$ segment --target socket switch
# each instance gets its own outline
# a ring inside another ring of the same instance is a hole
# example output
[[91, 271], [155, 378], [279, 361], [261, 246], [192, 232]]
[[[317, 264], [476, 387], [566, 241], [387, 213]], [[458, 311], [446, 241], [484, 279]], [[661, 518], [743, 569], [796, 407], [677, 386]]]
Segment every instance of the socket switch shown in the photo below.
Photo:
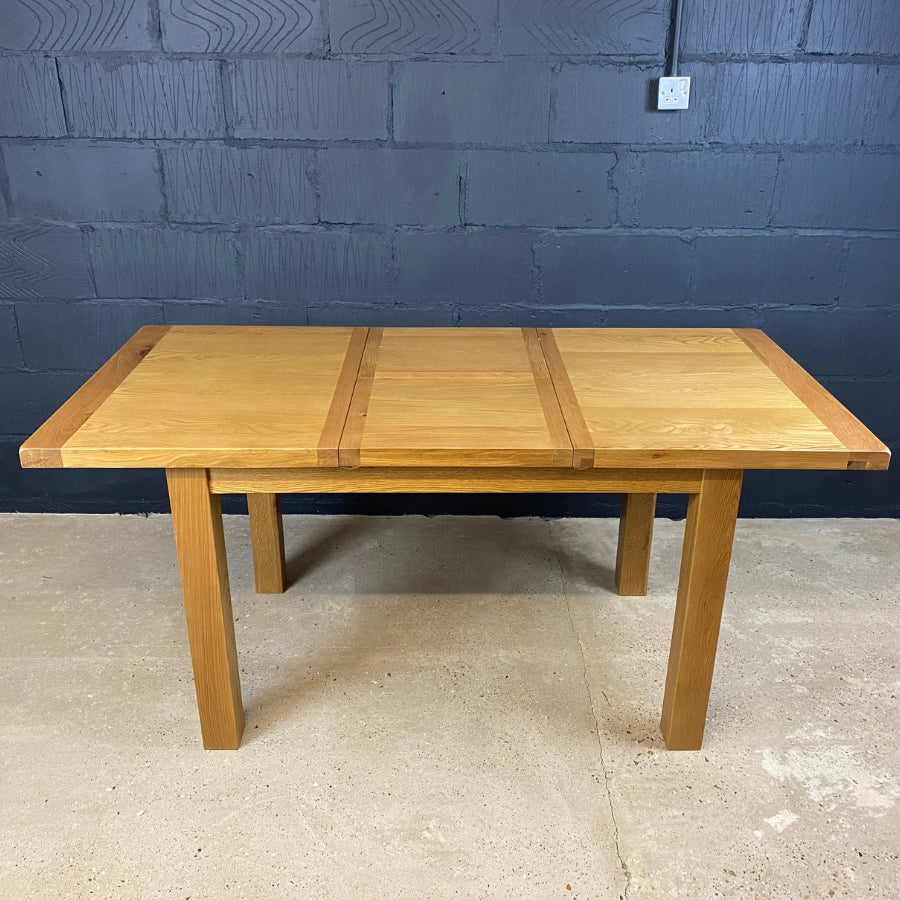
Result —
[[674, 76], [659, 78], [658, 99], [658, 110], [666, 110], [688, 109], [689, 105], [691, 78], [687, 76]]

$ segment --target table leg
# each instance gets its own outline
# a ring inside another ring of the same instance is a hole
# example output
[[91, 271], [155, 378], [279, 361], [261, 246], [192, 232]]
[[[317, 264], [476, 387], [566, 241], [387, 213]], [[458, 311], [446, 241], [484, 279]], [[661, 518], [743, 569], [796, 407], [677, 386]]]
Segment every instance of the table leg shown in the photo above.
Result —
[[689, 501], [678, 591], [661, 722], [661, 729], [668, 750], [698, 750], [702, 743], [741, 487], [742, 472], [730, 470], [704, 470], [699, 494], [691, 495]]
[[240, 744], [244, 723], [220, 502], [219, 497], [209, 493], [207, 469], [166, 469], [195, 683], [204, 747], [208, 749], [237, 749]]
[[283, 593], [286, 586], [286, 568], [280, 498], [279, 494], [249, 493], [247, 497], [255, 578], [256, 593]]
[[624, 596], [641, 596], [647, 593], [650, 556], [656, 500], [656, 493], [642, 493], [638, 494], [622, 494], [615, 576], [615, 582], [618, 593]]

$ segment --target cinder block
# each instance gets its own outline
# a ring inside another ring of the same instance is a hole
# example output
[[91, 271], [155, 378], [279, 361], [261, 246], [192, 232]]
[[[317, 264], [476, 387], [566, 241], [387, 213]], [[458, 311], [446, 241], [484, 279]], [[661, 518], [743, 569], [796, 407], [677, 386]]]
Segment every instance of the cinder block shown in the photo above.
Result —
[[463, 308], [460, 313], [460, 325], [475, 327], [600, 327], [604, 324], [602, 311], [599, 307], [587, 305], [561, 306], [552, 307], [519, 305], [485, 305], [471, 308]]
[[253, 323], [258, 325], [275, 326], [304, 326], [309, 324], [309, 311], [305, 304], [281, 305], [260, 304], [253, 308]]
[[63, 370], [94, 371], [108, 359], [143, 325], [162, 323], [162, 307], [158, 304], [137, 304], [121, 302], [94, 302], [83, 303], [30, 303], [17, 305], [19, 328], [25, 361], [29, 368], [49, 370]]
[[550, 86], [550, 65], [529, 62], [475, 63], [421, 63], [400, 64], [397, 69], [394, 96], [394, 129], [396, 141], [458, 143], [512, 144], [547, 141]]
[[316, 222], [316, 200], [309, 174], [314, 152], [300, 149], [255, 148], [251, 149], [190, 147], [165, 150], [164, 157], [169, 214], [172, 221], [193, 222], [241, 222], [257, 224]]
[[189, 302], [166, 302], [162, 304], [164, 324], [176, 325], [241, 325], [260, 324], [257, 317], [257, 307], [229, 303]]
[[160, 59], [133, 62], [67, 57], [58, 60], [66, 90], [69, 118], [73, 135], [92, 137], [166, 138], [207, 138], [224, 136], [224, 121], [217, 63], [212, 60]]
[[5, 86], [0, 92], [0, 136], [42, 137], [65, 136], [66, 130], [55, 61], [51, 58], [31, 56], [0, 57], [0, 85]]
[[884, 89], [884, 82], [895, 78], [891, 72], [869, 65], [842, 63], [753, 63], [719, 64], [703, 89], [708, 93], [709, 115], [706, 134], [707, 140], [726, 143], [859, 144], [870, 142], [885, 129], [875, 125], [875, 118], [882, 113], [873, 105]]
[[223, 303], [205, 303], [188, 302], [184, 303], [163, 303], [164, 320], [167, 324], [194, 325], [280, 325], [301, 326], [309, 324], [306, 305], [283, 306], [266, 304], [242, 305]]
[[806, 5], [798, 0], [755, 0], [751, 3], [736, 3], [720, 0], [697, 0], [684, 3], [682, 37], [682, 53], [715, 53], [784, 55], [795, 52], [800, 42]]
[[354, 54], [448, 54], [489, 53], [492, 48], [494, 24], [494, 5], [480, 0], [440, 0], [399, 4], [385, 0], [329, 0], [330, 39], [332, 51]]
[[751, 306], [735, 306], [723, 308], [707, 308], [692, 306], [680, 306], [670, 305], [662, 307], [636, 307], [620, 306], [603, 308], [604, 324], [608, 327], [646, 327], [701, 328], [741, 328], [758, 326], [758, 312]]
[[26, 437], [34, 431], [67, 399], [87, 380], [88, 374], [8, 373], [0, 373], [0, 422], [2, 426], [2, 433]]
[[35, 224], [0, 227], [0, 298], [17, 299], [42, 298], [86, 298], [94, 296], [86, 245], [80, 230], [73, 227], [55, 227], [47, 225]]
[[855, 238], [850, 240], [844, 285], [841, 295], [841, 304], [859, 306], [883, 306], [900, 307], [900, 240], [896, 237], [871, 239], [867, 238]]
[[351, 300], [361, 302], [383, 299], [387, 294], [394, 275], [389, 235], [367, 233], [305, 232], [273, 229], [253, 231], [248, 235], [246, 256], [247, 299], [302, 306], [315, 301]]
[[900, 355], [896, 352], [900, 344], [900, 314], [882, 309], [874, 310], [856, 309], [849, 311], [836, 310], [811, 313], [807, 310], [782, 309], [761, 309], [761, 328], [814, 376], [893, 377], [900, 375]]
[[894, 0], [862, 0], [850, 3], [839, 0], [816, 0], [813, 6], [806, 46], [807, 52], [820, 53], [873, 54], [900, 55], [900, 5]]
[[490, 225], [532, 225], [554, 227], [606, 227], [614, 221], [616, 213], [615, 195], [608, 186], [608, 176], [616, 162], [616, 155], [608, 153], [587, 153], [472, 151], [468, 156], [466, 198], [466, 218], [468, 223]]
[[500, 0], [500, 48], [505, 55], [533, 54], [592, 55], [602, 54], [664, 56], [666, 32], [669, 21], [669, 8], [656, 0], [633, 0], [627, 3], [599, 3], [580, 0], [575, 4], [540, 0]]
[[596, 234], [548, 235], [535, 247], [535, 262], [538, 268], [542, 300], [549, 305], [584, 303], [600, 305], [630, 305], [684, 303], [688, 295], [692, 269], [692, 247], [689, 241], [669, 235]]
[[18, 215], [69, 221], [138, 220], [159, 219], [162, 209], [162, 195], [153, 148], [118, 144], [106, 146], [70, 143], [41, 145], [9, 145], [3, 151], [14, 205]]
[[230, 53], [306, 53], [321, 50], [323, 42], [323, 26], [320, 0], [292, 0], [288, 3], [271, 0], [215, 0], [204, 2], [196, 0], [160, 3], [160, 20], [163, 46], [168, 51], [181, 52]]
[[3, 25], [0, 29], [0, 48], [4, 49], [54, 52], [147, 50], [153, 47], [149, 31], [150, 15], [147, 0], [82, 0], [82, 2], [36, 3], [25, 0], [7, 0], [3, 5]]
[[881, 74], [873, 76], [875, 83], [874, 88], [875, 94], [868, 104], [871, 114], [868, 124], [866, 143], [872, 145], [900, 145], [900, 66], [883, 66], [875, 70]]
[[705, 92], [711, 67], [690, 62], [682, 67], [683, 74], [693, 76], [696, 89], [692, 91], [692, 108], [686, 111], [660, 111], [656, 109], [656, 81], [660, 74], [659, 67], [645, 68], [633, 66], [563, 65], [554, 80], [555, 105], [550, 127], [551, 141], [585, 143], [696, 143], [702, 139], [702, 129], [705, 118]]
[[620, 200], [620, 216], [622, 223], [650, 227], [751, 227], [767, 225], [774, 190], [778, 161], [776, 154], [736, 153], [717, 153], [708, 150], [693, 152], [655, 152], [630, 154], [627, 163], [617, 174]]
[[[893, 380], [888, 381], [856, 378], [852, 380], [823, 378], [822, 383], [830, 392], [883, 441], [888, 444], [894, 444], [894, 454], [900, 444], [900, 382]], [[891, 468], [895, 468], [893, 460]]]
[[837, 516], [896, 517], [896, 497], [900, 495], [900, 469], [892, 465], [888, 472], [845, 471], [759, 471], [747, 470], [741, 492], [741, 516], [752, 517]]
[[451, 151], [426, 149], [404, 150], [370, 148], [334, 149], [319, 152], [321, 215], [322, 221], [344, 223], [421, 224], [460, 225], [462, 154]]
[[237, 299], [242, 296], [237, 263], [237, 240], [233, 233], [208, 230], [203, 231], [146, 227], [106, 227], [96, 229], [91, 237], [91, 252], [99, 296], [109, 298], [212, 299]]
[[18, 369], [24, 364], [16, 336], [16, 328], [14, 308], [10, 305], [0, 306], [0, 370]]
[[715, 305], [739, 303], [755, 304], [778, 303], [811, 305], [833, 303], [839, 294], [843, 239], [839, 237], [767, 234], [700, 236], [695, 239], [696, 260], [691, 292], [691, 302], [706, 305]]
[[398, 268], [396, 297], [402, 303], [528, 303], [532, 298], [531, 270], [533, 236], [514, 232], [490, 232], [474, 231], [462, 233], [414, 232], [396, 235], [395, 240]]
[[839, 152], [791, 153], [781, 162], [773, 218], [774, 224], [823, 228], [900, 229], [900, 155], [893, 154], [847, 153]]
[[423, 327], [452, 326], [456, 324], [457, 311], [448, 305], [443, 307], [403, 306], [384, 304], [362, 304], [340, 303], [321, 306], [313, 306], [309, 308], [309, 324], [321, 326]]
[[230, 70], [234, 108], [233, 123], [235, 137], [262, 137], [308, 139], [386, 139], [389, 95], [387, 63], [359, 62], [351, 64], [333, 60], [281, 59], [245, 59], [234, 62]]

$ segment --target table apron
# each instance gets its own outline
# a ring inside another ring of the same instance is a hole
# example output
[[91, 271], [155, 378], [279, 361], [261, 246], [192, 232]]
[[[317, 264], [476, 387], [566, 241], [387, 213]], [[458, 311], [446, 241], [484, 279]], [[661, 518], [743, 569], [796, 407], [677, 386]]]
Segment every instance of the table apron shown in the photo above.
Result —
[[332, 468], [209, 469], [209, 489], [212, 494], [251, 493], [627, 493], [699, 493], [702, 476], [701, 469], [607, 469], [499, 468], [443, 467], [438, 468], [388, 467]]

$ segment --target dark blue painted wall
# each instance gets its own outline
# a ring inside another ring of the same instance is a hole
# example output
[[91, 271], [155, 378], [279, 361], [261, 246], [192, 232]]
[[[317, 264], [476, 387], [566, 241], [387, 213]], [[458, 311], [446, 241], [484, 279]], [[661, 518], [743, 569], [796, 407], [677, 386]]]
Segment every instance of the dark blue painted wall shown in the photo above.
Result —
[[[22, 472], [17, 464], [17, 444], [141, 324], [215, 322], [479, 325], [753, 325], [767, 330], [888, 442], [900, 443], [900, 6], [897, 0], [684, 0], [683, 69], [694, 78], [690, 111], [662, 114], [650, 110], [650, 82], [662, 72], [670, 15], [668, 0], [557, 0], [228, 0], [0, 0], [0, 509], [150, 511], [166, 507], [163, 478], [156, 472]], [[891, 473], [748, 474], [743, 514], [900, 514], [900, 465]], [[514, 498], [327, 498], [295, 502], [295, 509], [608, 513], [609, 498]]]

